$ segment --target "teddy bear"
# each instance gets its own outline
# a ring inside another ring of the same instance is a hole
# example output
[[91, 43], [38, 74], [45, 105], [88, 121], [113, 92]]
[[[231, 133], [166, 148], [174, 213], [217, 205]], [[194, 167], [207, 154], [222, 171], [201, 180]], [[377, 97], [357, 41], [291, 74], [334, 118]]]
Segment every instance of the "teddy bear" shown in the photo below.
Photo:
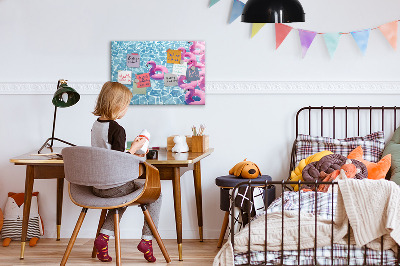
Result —
[[261, 173], [258, 166], [254, 163], [250, 161], [247, 161], [247, 157], [244, 161], [237, 163], [229, 172], [230, 175], [234, 175], [238, 177], [241, 176], [241, 177], [250, 179], [257, 178]]
[[[1, 230], [1, 234], [3, 241], [3, 246], [5, 247], [9, 246], [10, 242], [13, 240], [21, 240], [22, 226], [23, 215], [24, 201], [24, 193], [17, 193], [9, 192], [6, 204], [4, 210], [4, 215], [3, 226]], [[39, 192], [33, 192], [32, 195], [31, 206], [28, 225], [27, 239], [30, 239], [29, 246], [35, 246], [41, 235], [43, 235], [43, 224], [41, 218], [39, 214], [38, 205], [38, 200], [37, 200]]]
[[186, 141], [186, 137], [184, 136], [176, 135], [173, 140], [175, 144], [176, 145], [172, 148], [172, 152], [176, 152], [179, 153], [184, 152], [188, 152], [189, 150], [189, 148]]

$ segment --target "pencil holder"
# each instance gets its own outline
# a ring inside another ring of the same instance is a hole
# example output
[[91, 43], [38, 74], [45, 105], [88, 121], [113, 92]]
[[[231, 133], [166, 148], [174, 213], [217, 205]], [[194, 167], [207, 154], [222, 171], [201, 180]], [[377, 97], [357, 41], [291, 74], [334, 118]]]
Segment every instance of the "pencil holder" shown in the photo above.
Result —
[[204, 152], [208, 150], [209, 148], [209, 136], [207, 135], [203, 135], [201, 136], [192, 136], [192, 148], [192, 152]]

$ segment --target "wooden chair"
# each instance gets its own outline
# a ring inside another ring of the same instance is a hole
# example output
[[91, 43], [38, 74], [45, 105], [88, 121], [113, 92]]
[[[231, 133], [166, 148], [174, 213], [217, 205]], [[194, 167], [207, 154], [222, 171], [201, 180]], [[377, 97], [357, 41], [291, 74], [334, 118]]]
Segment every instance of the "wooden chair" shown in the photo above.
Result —
[[[120, 233], [118, 208], [133, 205], [139, 205], [143, 212], [146, 221], [149, 225], [167, 263], [171, 261], [166, 249], [145, 204], [151, 203], [158, 199], [161, 192], [161, 187], [159, 173], [157, 169], [136, 156], [122, 152], [92, 147], [77, 147], [72, 147], [64, 148], [62, 152], [64, 164], [65, 179], [69, 180], [69, 196], [73, 203], [81, 207], [83, 207], [63, 257], [60, 265], [65, 265], [67, 261], [88, 209], [102, 209], [96, 236], [97, 237], [102, 226], [105, 220], [106, 214], [108, 209], [116, 209], [114, 220], [116, 265], [121, 265]], [[111, 185], [115, 185], [119, 183], [128, 182], [133, 176], [141, 176], [146, 178], [143, 180], [137, 180], [145, 182], [143, 188], [135, 191], [128, 195], [116, 198], [103, 198], [95, 196], [91, 190], [91, 186]], [[96, 251], [93, 247], [92, 257], [96, 257]], [[140, 167], [137, 166], [140, 160]]]

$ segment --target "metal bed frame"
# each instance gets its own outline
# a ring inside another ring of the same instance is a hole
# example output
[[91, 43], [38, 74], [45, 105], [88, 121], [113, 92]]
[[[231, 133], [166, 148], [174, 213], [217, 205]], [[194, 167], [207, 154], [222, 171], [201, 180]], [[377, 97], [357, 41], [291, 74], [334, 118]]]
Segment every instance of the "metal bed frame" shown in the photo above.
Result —
[[[349, 113], [356, 112], [357, 118], [357, 136], [360, 136], [360, 112], [369, 112], [369, 132], [372, 133], [373, 115], [377, 112], [381, 111], [381, 130], [384, 131], [385, 127], [385, 115], [386, 111], [393, 112], [393, 130], [396, 129], [397, 112], [400, 108], [396, 107], [371, 107], [373, 106], [365, 107], [347, 107], [338, 107], [334, 106], [330, 107], [302, 107], [296, 114], [296, 139], [299, 134], [299, 126], [300, 114], [304, 111], [308, 111], [308, 134], [311, 135], [312, 128], [311, 123], [312, 118], [311, 114], [313, 110], [319, 111], [320, 119], [320, 136], [324, 136], [324, 110], [330, 110], [332, 120], [333, 138], [336, 138], [336, 112], [344, 112], [344, 121], [340, 122], [344, 123], [345, 137], [348, 137]], [[253, 181], [251, 180], [243, 182], [235, 186], [231, 195], [235, 195], [236, 190], [240, 187], [247, 186], [263, 188], [265, 192], [266, 198], [268, 198], [268, 187], [272, 185], [281, 186], [282, 190], [282, 195], [287, 190], [291, 190], [288, 185], [297, 184], [300, 188], [300, 184], [315, 185], [314, 191], [317, 192], [318, 186], [326, 184], [332, 185], [332, 189], [338, 184], [336, 181], [328, 182], [323, 182], [317, 181], [313, 182], [295, 181]], [[268, 230], [267, 207], [267, 201], [265, 201], [265, 238], [264, 261], [258, 265], [272, 265], [267, 263], [267, 234]], [[231, 205], [231, 224], [230, 241], [234, 249], [234, 219], [235, 215], [234, 200], [232, 196]], [[332, 193], [332, 217], [331, 226], [332, 230], [331, 245], [331, 260], [333, 265], [334, 261], [333, 238], [333, 230], [334, 218], [333, 214], [334, 208], [334, 193]], [[306, 265], [318, 265], [316, 252], [317, 246], [317, 215], [315, 215], [315, 231], [313, 264]], [[247, 265], [251, 265], [251, 251], [250, 247], [251, 239], [251, 220], [250, 218], [248, 223], [249, 231], [249, 239], [247, 251]], [[280, 265], [284, 265], [283, 262], [284, 258], [283, 254], [284, 248], [284, 218], [282, 215], [282, 231], [280, 257]], [[296, 168], [295, 161], [296, 156], [295, 152], [296, 140], [293, 145], [291, 156], [289, 177], [291, 171]], [[350, 265], [350, 226], [349, 224], [347, 238], [347, 265]], [[305, 265], [300, 263], [300, 256], [301, 252], [300, 245], [301, 239], [299, 230], [298, 236], [297, 265]], [[381, 238], [381, 248], [380, 265], [384, 265], [383, 256], [383, 235]], [[400, 246], [397, 245], [398, 251], [395, 265], [400, 265]], [[367, 265], [367, 261], [366, 246], [363, 246], [364, 252], [364, 261], [363, 265]], [[315, 193], [315, 213], [317, 213], [317, 201], [318, 203], [317, 193]], [[298, 212], [299, 216], [298, 225], [300, 228], [300, 203]], [[282, 212], [284, 212], [284, 197], [282, 197]], [[301, 202], [301, 193], [299, 189], [299, 202]], [[250, 188], [250, 199], [253, 192]]]

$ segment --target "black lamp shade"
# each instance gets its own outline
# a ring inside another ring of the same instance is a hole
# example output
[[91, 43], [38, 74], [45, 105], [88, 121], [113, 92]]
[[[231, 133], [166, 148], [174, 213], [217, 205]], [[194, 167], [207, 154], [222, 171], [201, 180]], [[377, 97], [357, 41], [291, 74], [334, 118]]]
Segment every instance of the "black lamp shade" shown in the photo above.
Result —
[[65, 107], [69, 107], [75, 104], [79, 101], [80, 97], [79, 93], [72, 88], [70, 87], [66, 84], [61, 84], [58, 89], [54, 94], [53, 97], [52, 102], [54, 106], [63, 108]]
[[303, 8], [301, 4], [298, 0], [249, 0], [245, 5], [243, 10], [242, 17], [242, 22], [253, 23], [280, 23], [301, 22], [305, 22], [305, 14]]

